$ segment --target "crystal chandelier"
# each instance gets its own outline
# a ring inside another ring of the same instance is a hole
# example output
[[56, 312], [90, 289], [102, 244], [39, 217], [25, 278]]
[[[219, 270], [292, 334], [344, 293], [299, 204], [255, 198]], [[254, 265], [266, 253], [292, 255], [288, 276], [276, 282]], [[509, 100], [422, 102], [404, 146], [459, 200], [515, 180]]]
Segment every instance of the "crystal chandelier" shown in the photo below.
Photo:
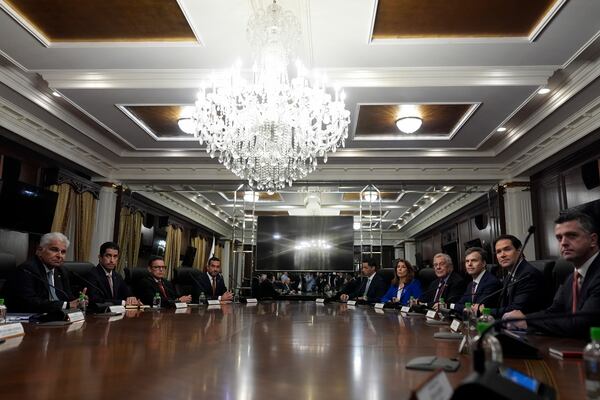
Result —
[[327, 153], [336, 151], [337, 147], [344, 146], [351, 114], [345, 108], [343, 91], [326, 87], [324, 77], [309, 73], [300, 62], [296, 62], [297, 75], [290, 80], [288, 73], [290, 62], [301, 33], [299, 21], [290, 11], [284, 11], [275, 1], [264, 9], [256, 8], [248, 23], [247, 34], [254, 53], [254, 63], [250, 80], [245, 79], [239, 61], [227, 72], [225, 82], [218, 85], [215, 81], [200, 88], [195, 105], [179, 122], [180, 128], [198, 138], [200, 144], [206, 143], [206, 151], [239, 177], [248, 181], [249, 185], [257, 190], [276, 191], [307, 175], [316, 168], [318, 156], [327, 162]]

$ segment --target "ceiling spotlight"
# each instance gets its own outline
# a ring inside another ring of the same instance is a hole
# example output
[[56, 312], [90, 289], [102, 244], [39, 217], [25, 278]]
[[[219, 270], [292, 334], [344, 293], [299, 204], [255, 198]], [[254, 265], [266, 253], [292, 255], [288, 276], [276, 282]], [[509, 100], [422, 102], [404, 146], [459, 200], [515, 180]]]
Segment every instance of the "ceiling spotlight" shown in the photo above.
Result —
[[507, 131], [507, 128], [505, 127], [500, 127], [496, 130], [499, 132], [503, 132]]
[[415, 116], [406, 116], [408, 117], [403, 117], [396, 120], [396, 125], [398, 129], [402, 132], [407, 134], [411, 134], [417, 131], [421, 126], [423, 121], [422, 118]]
[[378, 193], [373, 191], [368, 191], [363, 193], [363, 200], [369, 202], [374, 202], [378, 200], [379, 198]]
[[360, 222], [354, 222], [353, 225], [353, 229], [356, 230], [360, 230], [361, 226]]
[[429, 199], [431, 197], [427, 194], [426, 194], [422, 197], [425, 199]]
[[540, 89], [539, 89], [537, 93], [541, 95], [549, 93], [551, 90], [549, 88], [545, 87]]
[[193, 118], [193, 113], [194, 115], [195, 108], [190, 106], [185, 106], [187, 107], [182, 107], [179, 118], [177, 121], [179, 128], [184, 132], [192, 135], [195, 131], [195, 122]]
[[60, 93], [56, 91], [52, 91], [52, 95], [59, 98], [62, 97]]
[[254, 202], [258, 201], [259, 197], [259, 193], [258, 192], [248, 191], [244, 193], [244, 197], [243, 198], [245, 202]]

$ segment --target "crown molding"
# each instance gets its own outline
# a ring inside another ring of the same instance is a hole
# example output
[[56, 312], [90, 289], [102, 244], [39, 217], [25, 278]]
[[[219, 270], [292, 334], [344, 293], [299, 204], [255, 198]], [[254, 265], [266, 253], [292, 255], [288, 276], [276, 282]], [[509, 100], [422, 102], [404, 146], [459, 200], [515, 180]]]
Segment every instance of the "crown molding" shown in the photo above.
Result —
[[[546, 84], [548, 78], [561, 66], [553, 65], [538, 66], [444, 67], [399, 68], [320, 68], [319, 72], [323, 73], [329, 81], [344, 87], [389, 87], [492, 86], [537, 86]], [[51, 87], [59, 89], [114, 89], [135, 88], [139, 89], [150, 88], [160, 89], [165, 88], [191, 88], [200, 87], [203, 82], [214, 81], [217, 85], [227, 79], [227, 70], [189, 69], [163, 70], [34, 70], [45, 78]], [[247, 70], [248, 76], [252, 72]]]

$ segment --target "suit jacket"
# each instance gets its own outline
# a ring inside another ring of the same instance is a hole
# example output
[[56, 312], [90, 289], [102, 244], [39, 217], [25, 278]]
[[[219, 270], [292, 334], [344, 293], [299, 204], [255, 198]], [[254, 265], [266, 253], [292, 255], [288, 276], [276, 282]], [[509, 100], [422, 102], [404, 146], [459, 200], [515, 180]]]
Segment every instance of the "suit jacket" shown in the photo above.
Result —
[[[528, 321], [528, 329], [533, 330], [540, 331], [547, 334], [560, 336], [589, 338], [590, 327], [595, 326], [600, 326], [600, 317], [596, 316], [588, 316], [586, 317], [552, 319], [546, 320]], [[597, 313], [600, 309], [600, 253], [589, 267], [584, 280], [582, 283], [577, 304], [577, 312], [592, 312]], [[550, 316], [557, 313], [570, 313], [572, 310], [573, 290], [572, 292], [573, 278], [572, 273], [559, 288], [550, 307], [545, 310], [533, 313], [527, 314], [527, 317], [539, 317]]]
[[[410, 297], [419, 298], [422, 292], [420, 282], [416, 279], [414, 279], [405, 286], [400, 298], [399, 304], [403, 305], [408, 305]], [[381, 302], [385, 303], [390, 301], [397, 296], [398, 286], [396, 285], [392, 285], [381, 299]]]
[[152, 276], [145, 276], [138, 282], [137, 289], [137, 294], [142, 303], [150, 306], [156, 293], [159, 293], [161, 300], [161, 306], [167, 308], [175, 307], [176, 300], [179, 296], [173, 285], [170, 281], [163, 279], [162, 281], [167, 297], [164, 296], [160, 289], [157, 281]]
[[[384, 296], [388, 288], [386, 283], [383, 277], [376, 272], [373, 277], [367, 293], [367, 302], [371, 303], [375, 303], [380, 301], [381, 297]], [[361, 281], [360, 285], [357, 290], [349, 294], [349, 299], [355, 299], [363, 296], [367, 284], [368, 278], [364, 276]]]
[[492, 295], [492, 294], [500, 289], [502, 286], [499, 280], [490, 272], [486, 271], [482, 276], [477, 287], [474, 295], [472, 294], [473, 280], [468, 284], [462, 297], [455, 304], [453, 309], [462, 314], [465, 302], [478, 303], [485, 301], [486, 306], [490, 306], [493, 307], [497, 305], [497, 300], [500, 294]]
[[[438, 299], [444, 298], [444, 301], [448, 304], [457, 302], [462, 296], [465, 290], [466, 283], [459, 273], [453, 271], [447, 278], [446, 283], [442, 288], [442, 291]], [[422, 302], [427, 303], [428, 307], [432, 307], [434, 303], [435, 295], [441, 279], [439, 278], [431, 282], [430, 286], [428, 288], [419, 299]]]
[[519, 310], [524, 313], [528, 313], [540, 310], [543, 306], [544, 296], [544, 280], [542, 272], [538, 270], [525, 260], [522, 260], [518, 266], [514, 277], [510, 283], [507, 277], [503, 285], [507, 288], [499, 295], [499, 308], [492, 310], [492, 314], [497, 318], [501, 318], [504, 313], [514, 310]]
[[9, 285], [9, 291], [10, 295], [7, 299], [7, 306], [10, 312], [40, 313], [47, 312], [58, 311], [62, 309], [64, 302], [68, 302], [75, 299], [71, 291], [69, 280], [68, 273], [60, 268], [54, 268], [54, 281], [55, 291], [59, 301], [50, 300], [50, 290], [44, 265], [38, 257], [34, 257], [18, 267]]
[[206, 271], [200, 274], [197, 280], [199, 285], [194, 285], [192, 290], [192, 294], [193, 302], [197, 303], [199, 298], [200, 292], [204, 292], [207, 299], [217, 299], [227, 291], [224, 281], [223, 277], [219, 274], [216, 278], [216, 290], [215, 295], [213, 295], [211, 282]]
[[104, 268], [100, 265], [98, 265], [88, 274], [87, 279], [96, 287], [89, 286], [87, 294], [92, 307], [100, 303], [116, 305], [121, 305], [123, 301], [132, 296], [132, 293], [130, 289], [124, 281], [120, 274], [113, 270], [112, 274], [114, 296], [112, 295], [107, 277]]

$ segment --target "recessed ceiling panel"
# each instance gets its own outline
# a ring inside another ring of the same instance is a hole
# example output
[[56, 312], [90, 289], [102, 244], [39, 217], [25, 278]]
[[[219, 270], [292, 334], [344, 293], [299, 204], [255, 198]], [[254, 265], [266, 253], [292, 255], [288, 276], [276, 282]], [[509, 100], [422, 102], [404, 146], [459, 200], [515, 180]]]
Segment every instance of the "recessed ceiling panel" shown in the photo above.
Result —
[[143, 124], [145, 128], [147, 128], [157, 137], [183, 137], [188, 138], [191, 136], [181, 131], [177, 123], [183, 106], [175, 105], [140, 105], [130, 106], [132, 105], [123, 107], [134, 117], [135, 122]]
[[176, 0], [137, 0], [133, 1], [111, 0], [6, 0], [9, 6], [26, 22], [51, 42], [188, 42], [197, 40]]
[[376, 12], [372, 37], [374, 39], [448, 38], [527, 37], [532, 33], [559, 0], [535, 0], [529, 1], [515, 0], [379, 0]]
[[[421, 104], [408, 106], [404, 104], [368, 105], [359, 105], [359, 110], [356, 133], [355, 136], [382, 135], [397, 135], [404, 134], [396, 127], [396, 122], [400, 117], [409, 116], [417, 116], [423, 119], [422, 127], [412, 135], [430, 135], [446, 136], [452, 134], [459, 123], [464, 122], [464, 118], [466, 114], [473, 106], [472, 104]], [[409, 106], [413, 111], [408, 113], [404, 110]]]

